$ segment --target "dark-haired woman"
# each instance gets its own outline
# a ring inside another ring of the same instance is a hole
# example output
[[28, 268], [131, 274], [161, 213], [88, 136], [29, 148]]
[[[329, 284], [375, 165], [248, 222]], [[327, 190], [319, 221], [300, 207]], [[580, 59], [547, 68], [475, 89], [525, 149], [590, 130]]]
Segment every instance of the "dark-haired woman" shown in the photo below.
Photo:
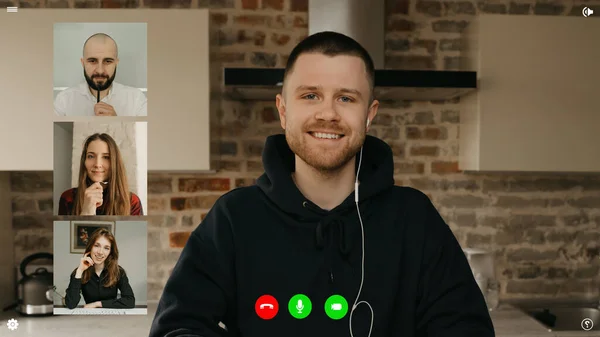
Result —
[[129, 190], [125, 166], [119, 149], [113, 138], [109, 135], [96, 133], [88, 137], [85, 141], [81, 155], [79, 169], [78, 186], [63, 192], [60, 198], [58, 215], [119, 215], [123, 216], [136, 215], [143, 215], [142, 205], [138, 196]]
[[[82, 295], [85, 301], [85, 308], [135, 308], [135, 297], [124, 269], [118, 263], [119, 254], [116, 241], [113, 234], [105, 229], [98, 229], [91, 236], [86, 247], [84, 255], [81, 259], [79, 265], [71, 275], [69, 286], [66, 291], [65, 304], [70, 310], [77, 307]], [[121, 294], [120, 298], [117, 297], [118, 290]]]

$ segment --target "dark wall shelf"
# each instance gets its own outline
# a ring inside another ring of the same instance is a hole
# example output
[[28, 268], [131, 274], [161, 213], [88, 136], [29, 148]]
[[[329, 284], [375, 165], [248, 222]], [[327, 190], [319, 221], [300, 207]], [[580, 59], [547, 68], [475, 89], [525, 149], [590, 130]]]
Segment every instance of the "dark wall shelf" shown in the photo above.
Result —
[[[477, 86], [477, 73], [469, 71], [394, 70], [376, 70], [375, 77], [375, 97], [379, 100], [399, 100], [422, 101], [447, 100], [455, 98], [476, 90]], [[225, 93], [229, 98], [239, 100], [273, 100], [277, 94], [281, 92], [284, 69], [280, 68], [224, 68], [224, 77]]]

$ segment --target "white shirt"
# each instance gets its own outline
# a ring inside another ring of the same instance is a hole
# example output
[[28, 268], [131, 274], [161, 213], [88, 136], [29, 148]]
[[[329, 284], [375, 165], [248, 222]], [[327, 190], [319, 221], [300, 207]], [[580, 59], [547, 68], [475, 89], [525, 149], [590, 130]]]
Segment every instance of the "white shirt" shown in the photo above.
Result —
[[[94, 116], [94, 106], [97, 102], [97, 98], [91, 94], [87, 83], [85, 82], [77, 86], [63, 90], [56, 97], [54, 103], [55, 114], [61, 116]], [[100, 101], [112, 106], [118, 116], [147, 116], [147, 98], [139, 89], [123, 85], [113, 81], [109, 94]]]

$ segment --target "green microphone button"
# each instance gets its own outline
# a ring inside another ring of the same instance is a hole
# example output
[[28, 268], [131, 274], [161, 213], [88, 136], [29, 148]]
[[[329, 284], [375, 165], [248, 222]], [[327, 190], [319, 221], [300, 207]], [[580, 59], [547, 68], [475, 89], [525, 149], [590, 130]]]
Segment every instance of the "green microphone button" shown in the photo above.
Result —
[[312, 308], [312, 304], [309, 298], [302, 294], [297, 294], [291, 298], [288, 304], [288, 308], [290, 313], [294, 318], [299, 319], [303, 319], [307, 317], [311, 312]]

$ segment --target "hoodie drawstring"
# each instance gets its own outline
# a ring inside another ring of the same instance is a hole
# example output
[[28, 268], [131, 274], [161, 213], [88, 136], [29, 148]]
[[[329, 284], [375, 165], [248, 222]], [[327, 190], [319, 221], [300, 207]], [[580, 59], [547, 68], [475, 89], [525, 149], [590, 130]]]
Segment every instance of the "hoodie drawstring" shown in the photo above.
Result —
[[332, 265], [331, 261], [332, 259], [332, 251], [330, 242], [331, 238], [329, 234], [330, 226], [331, 222], [323, 221], [323, 220], [318, 223], [315, 233], [316, 245], [318, 249], [326, 248], [325, 255], [325, 264], [328, 272], [329, 280], [328, 280], [332, 285], [334, 282], [334, 277]]
[[321, 249], [326, 246], [330, 247], [330, 241], [329, 237], [335, 235], [336, 232], [339, 233], [338, 248], [339, 252], [345, 257], [347, 257], [350, 251], [350, 246], [348, 242], [350, 239], [346, 228], [346, 224], [339, 219], [335, 218], [336, 219], [323, 220], [318, 223], [315, 233], [316, 243], [317, 248]]
[[319, 220], [315, 233], [316, 245], [318, 249], [326, 249], [325, 255], [326, 265], [329, 275], [329, 281], [332, 285], [334, 282], [334, 275], [332, 262], [335, 252], [336, 245], [332, 243], [337, 232], [339, 234], [337, 247], [339, 252], [341, 253], [344, 259], [347, 259], [350, 251], [350, 246], [348, 243], [347, 229], [345, 229], [346, 224], [338, 218]]
[[[332, 285], [334, 282], [333, 266], [332, 261], [335, 253], [335, 245], [331, 243], [335, 238], [336, 234], [338, 235], [337, 250], [341, 253], [343, 258], [347, 259], [349, 255], [351, 247], [349, 233], [351, 232], [345, 227], [349, 224], [344, 223], [343, 218], [346, 214], [353, 211], [353, 208], [349, 208], [341, 212], [336, 212], [335, 214], [326, 216], [318, 222], [315, 232], [315, 241], [317, 249], [326, 249], [325, 256], [325, 262], [329, 275], [329, 281]], [[302, 206], [317, 213], [323, 214], [321, 209], [307, 201], [303, 201]]]

